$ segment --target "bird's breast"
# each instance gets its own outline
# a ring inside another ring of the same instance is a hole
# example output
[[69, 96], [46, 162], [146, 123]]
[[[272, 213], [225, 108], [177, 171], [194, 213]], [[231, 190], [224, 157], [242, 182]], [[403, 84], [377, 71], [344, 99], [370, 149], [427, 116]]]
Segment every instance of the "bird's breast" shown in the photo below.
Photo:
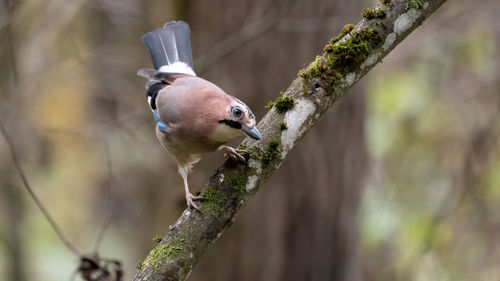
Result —
[[167, 151], [178, 159], [184, 158], [188, 155], [209, 153], [214, 151], [221, 145], [227, 142], [220, 138], [213, 138], [211, 131], [206, 128], [198, 130], [191, 126], [186, 125], [186, 126], [171, 124], [169, 126], [169, 130], [167, 134], [162, 133], [157, 130], [157, 136], [160, 141]]

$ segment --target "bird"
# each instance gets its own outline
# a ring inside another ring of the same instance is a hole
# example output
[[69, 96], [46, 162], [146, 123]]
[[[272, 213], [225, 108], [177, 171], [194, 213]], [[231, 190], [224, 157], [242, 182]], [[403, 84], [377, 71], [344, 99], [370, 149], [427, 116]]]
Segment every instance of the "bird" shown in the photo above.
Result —
[[245, 158], [241, 155], [246, 151], [224, 145], [229, 141], [241, 135], [246, 135], [259, 141], [262, 137], [256, 126], [256, 118], [248, 106], [234, 96], [230, 95], [214, 84], [197, 76], [194, 71], [190, 40], [190, 29], [188, 24], [182, 21], [169, 21], [161, 28], [156, 29], [143, 35], [141, 39], [150, 56], [154, 69], [146, 68], [140, 69], [137, 74], [147, 79], [146, 88], [147, 101], [152, 111], [155, 122], [156, 136], [165, 150], [176, 159], [179, 173], [183, 180], [187, 206], [201, 211], [194, 201], [203, 199], [202, 197], [193, 195], [190, 191], [188, 183], [188, 175], [191, 171], [193, 166], [201, 159], [202, 154], [220, 150], [225, 152], [225, 157], [245, 162]]

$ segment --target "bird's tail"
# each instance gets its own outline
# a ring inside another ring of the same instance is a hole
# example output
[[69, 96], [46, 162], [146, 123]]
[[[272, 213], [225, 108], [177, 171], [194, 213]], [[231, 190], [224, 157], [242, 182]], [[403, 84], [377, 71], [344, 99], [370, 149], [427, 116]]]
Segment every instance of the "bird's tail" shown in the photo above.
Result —
[[163, 28], [156, 29], [142, 36], [142, 41], [149, 53], [155, 68], [161, 72], [172, 73], [182, 73], [196, 76], [193, 70], [193, 63], [190, 42], [190, 30], [188, 24], [182, 21], [172, 21], [165, 24]]

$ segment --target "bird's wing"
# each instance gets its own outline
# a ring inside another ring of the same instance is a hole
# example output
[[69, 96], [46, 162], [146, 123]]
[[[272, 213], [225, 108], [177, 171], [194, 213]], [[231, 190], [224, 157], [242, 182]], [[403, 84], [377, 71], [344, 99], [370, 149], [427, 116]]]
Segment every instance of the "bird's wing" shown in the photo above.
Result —
[[167, 85], [158, 91], [155, 101], [155, 105], [157, 109], [160, 120], [168, 124], [175, 124], [191, 117], [189, 111], [189, 107], [196, 106], [196, 102], [190, 93], [191, 89], [188, 84], [183, 83], [179, 83], [177, 79], [174, 79]]
[[204, 120], [211, 123], [218, 124], [217, 121], [222, 119], [225, 114], [225, 109], [230, 102], [230, 96], [226, 94], [219, 88], [213, 84], [201, 78], [187, 75], [179, 75], [173, 83], [160, 90], [157, 95], [156, 104], [160, 118], [163, 122], [170, 123], [176, 123], [180, 122], [188, 124], [192, 124], [196, 121]]

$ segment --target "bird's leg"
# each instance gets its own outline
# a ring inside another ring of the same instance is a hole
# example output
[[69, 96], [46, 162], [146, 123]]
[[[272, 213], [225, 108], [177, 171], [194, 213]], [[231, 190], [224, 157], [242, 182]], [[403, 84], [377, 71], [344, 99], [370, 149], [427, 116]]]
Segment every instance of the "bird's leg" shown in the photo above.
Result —
[[192, 206], [192, 207], [201, 212], [201, 210], [194, 202], [195, 200], [199, 200], [204, 198], [202, 197], [193, 195], [189, 190], [187, 178], [189, 168], [185, 167], [179, 167], [179, 173], [180, 173], [184, 183], [185, 192], [185, 196], [187, 204], [188, 207]]
[[224, 150], [224, 155], [226, 158], [230, 158], [244, 162], [245, 162], [245, 158], [240, 154], [247, 152], [244, 150], [236, 149], [232, 147], [223, 145], [222, 145], [217, 149], [220, 150]]

